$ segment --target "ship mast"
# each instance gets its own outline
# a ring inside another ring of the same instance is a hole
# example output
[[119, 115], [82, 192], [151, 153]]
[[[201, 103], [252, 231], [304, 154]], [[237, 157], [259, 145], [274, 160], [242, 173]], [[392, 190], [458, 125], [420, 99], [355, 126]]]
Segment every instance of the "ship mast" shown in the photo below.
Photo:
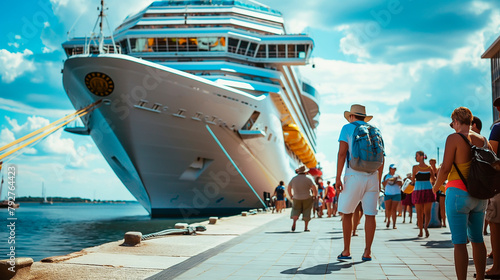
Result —
[[104, 53], [104, 40], [103, 27], [104, 9], [104, 0], [101, 0], [101, 7], [99, 17], [100, 22], [99, 23], [100, 30], [99, 37], [99, 53], [102, 54]]

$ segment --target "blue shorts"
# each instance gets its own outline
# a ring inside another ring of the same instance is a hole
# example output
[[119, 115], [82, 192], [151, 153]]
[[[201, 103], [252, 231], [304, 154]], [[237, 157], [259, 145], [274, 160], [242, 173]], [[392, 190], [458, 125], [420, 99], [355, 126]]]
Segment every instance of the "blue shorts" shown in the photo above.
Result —
[[452, 237], [452, 244], [467, 244], [467, 238], [474, 243], [483, 243], [483, 227], [486, 205], [487, 207], [487, 200], [482, 200], [471, 197], [467, 192], [454, 187], [449, 187], [446, 192], [445, 207], [451, 233]]
[[397, 201], [401, 201], [401, 194], [397, 194], [393, 195], [385, 195], [384, 197], [384, 201], [390, 200]]

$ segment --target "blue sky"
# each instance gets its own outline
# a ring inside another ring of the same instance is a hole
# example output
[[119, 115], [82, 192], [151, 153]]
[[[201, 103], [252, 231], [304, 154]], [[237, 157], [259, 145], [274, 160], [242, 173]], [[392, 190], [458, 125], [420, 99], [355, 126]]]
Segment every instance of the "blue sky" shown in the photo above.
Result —
[[[482, 135], [489, 135], [489, 127], [492, 122], [491, 85], [489, 60], [481, 60], [480, 55], [500, 34], [500, 1], [432, 1], [400, 0], [376, 1], [372, 0], [336, 1], [263, 0], [259, 2], [281, 11], [285, 19], [288, 33], [308, 33], [316, 42], [311, 65], [300, 68], [302, 75], [316, 86], [321, 94], [321, 116], [318, 131], [318, 156], [326, 177], [334, 176], [340, 128], [346, 123], [342, 114], [354, 103], [365, 104], [368, 113], [374, 115], [373, 123], [381, 129], [386, 143], [388, 162], [397, 164], [401, 174], [410, 172], [415, 152], [422, 149], [431, 157], [437, 157], [437, 147], [443, 149], [446, 136], [453, 131], [448, 127], [452, 110], [459, 106], [467, 106], [484, 121]], [[74, 111], [62, 87], [61, 70], [65, 57], [60, 44], [68, 38], [67, 32], [71, 29], [70, 35], [84, 36], [89, 34], [95, 23], [99, 0], [31, 0], [6, 2], [1, 12], [2, 19], [0, 49], [0, 145], [2, 146]], [[57, 132], [11, 161], [18, 169], [18, 195], [40, 196], [42, 181], [46, 187], [48, 196], [77, 196], [104, 199], [134, 199], [109, 167], [89, 137], [77, 136], [63, 132]], [[125, 17], [144, 8], [151, 1], [111, 0], [108, 4], [108, 19], [112, 29], [118, 26]]]

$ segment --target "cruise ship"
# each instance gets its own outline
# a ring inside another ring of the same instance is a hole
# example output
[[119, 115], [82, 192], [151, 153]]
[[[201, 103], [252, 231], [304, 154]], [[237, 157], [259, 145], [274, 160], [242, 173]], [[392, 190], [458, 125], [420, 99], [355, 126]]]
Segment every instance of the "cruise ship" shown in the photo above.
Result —
[[72, 38], [62, 44], [67, 56], [64, 64], [63, 87], [76, 110], [97, 102], [99, 107], [82, 118], [83, 127], [65, 128], [70, 132], [91, 136], [104, 157], [123, 184], [153, 217], [168, 216], [186, 217], [235, 214], [245, 210], [266, 207], [270, 196], [281, 179], [287, 183], [294, 175], [294, 169], [303, 164], [310, 168], [316, 168], [316, 128], [319, 123], [319, 97], [313, 86], [302, 80], [296, 68], [310, 63], [314, 42], [307, 34], [286, 34], [282, 13], [262, 4], [249, 0], [155, 1], [138, 13], [130, 16], [108, 36], [103, 36], [102, 25], [104, 14], [102, 5], [100, 17], [100, 33], [92, 38]]

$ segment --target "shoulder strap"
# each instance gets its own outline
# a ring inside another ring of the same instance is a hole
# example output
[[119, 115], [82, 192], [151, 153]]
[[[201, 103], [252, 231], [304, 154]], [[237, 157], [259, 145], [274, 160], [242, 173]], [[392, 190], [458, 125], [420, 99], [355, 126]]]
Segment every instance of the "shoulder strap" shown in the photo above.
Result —
[[[464, 177], [462, 173], [460, 171], [458, 167], [454, 161], [453, 164], [459, 175], [462, 181], [467, 188], [467, 181]], [[460, 134], [460, 135], [464, 136], [461, 134]]]
[[468, 146], [474, 146], [472, 144], [467, 137], [460, 133], [456, 133], [459, 134], [464, 140], [465, 141], [470, 145]]

